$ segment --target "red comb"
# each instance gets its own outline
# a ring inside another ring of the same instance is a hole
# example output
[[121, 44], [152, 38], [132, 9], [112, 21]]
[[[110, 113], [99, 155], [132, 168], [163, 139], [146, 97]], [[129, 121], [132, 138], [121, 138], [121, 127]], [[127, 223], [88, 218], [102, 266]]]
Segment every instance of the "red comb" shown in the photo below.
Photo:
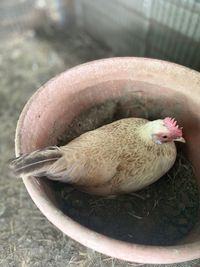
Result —
[[179, 128], [178, 124], [177, 126], [177, 121], [173, 118], [167, 117], [163, 120], [165, 125], [170, 131], [171, 133], [174, 137], [182, 137], [182, 128]]

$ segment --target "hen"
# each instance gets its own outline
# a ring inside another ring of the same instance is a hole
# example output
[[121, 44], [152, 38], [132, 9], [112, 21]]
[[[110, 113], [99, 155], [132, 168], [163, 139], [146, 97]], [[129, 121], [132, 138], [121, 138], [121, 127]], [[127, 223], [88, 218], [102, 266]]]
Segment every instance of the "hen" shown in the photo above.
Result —
[[16, 175], [26, 177], [31, 176], [40, 177], [44, 176], [50, 179], [73, 184], [82, 190], [93, 194], [104, 195], [112, 195], [131, 192], [139, 190], [156, 181], [170, 169], [174, 163], [176, 158], [176, 147], [174, 141], [186, 142], [182, 136], [182, 129], [177, 126], [176, 119], [168, 118], [151, 121], [139, 118], [130, 118], [122, 119], [83, 134], [66, 145], [61, 147], [54, 146], [39, 150], [20, 156], [11, 162], [11, 167]]

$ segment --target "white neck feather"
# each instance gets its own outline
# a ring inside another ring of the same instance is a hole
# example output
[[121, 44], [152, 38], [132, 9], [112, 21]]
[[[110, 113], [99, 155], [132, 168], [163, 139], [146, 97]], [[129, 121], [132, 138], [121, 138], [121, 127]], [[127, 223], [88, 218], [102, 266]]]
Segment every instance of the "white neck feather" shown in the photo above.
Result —
[[145, 125], [141, 126], [139, 130], [139, 135], [140, 133], [141, 138], [147, 142], [153, 142], [152, 137], [152, 135], [158, 133], [162, 132], [163, 133], [167, 133], [168, 131], [166, 127], [164, 126], [163, 121], [164, 120], [154, 120], [156, 121], [151, 121], [146, 123]]

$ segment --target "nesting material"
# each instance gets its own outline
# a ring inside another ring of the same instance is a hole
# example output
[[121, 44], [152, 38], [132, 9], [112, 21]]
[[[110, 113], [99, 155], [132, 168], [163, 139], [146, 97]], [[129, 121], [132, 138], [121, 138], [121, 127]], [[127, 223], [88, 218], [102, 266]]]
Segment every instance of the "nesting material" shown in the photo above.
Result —
[[[198, 191], [193, 169], [190, 163], [178, 148], [178, 154], [177, 159], [172, 169], [157, 182], [138, 192], [131, 194], [118, 196], [114, 198], [94, 196], [84, 193], [66, 184], [58, 183], [54, 183], [56, 194], [62, 210], [69, 216], [83, 225], [98, 232], [117, 239], [141, 244], [162, 245], [172, 245], [189, 233], [194, 226], [197, 220], [199, 208], [199, 198]], [[65, 144], [84, 132], [94, 129], [102, 125], [112, 121], [119, 117], [118, 109], [119, 105], [118, 101], [109, 101], [102, 105], [91, 109], [83, 113], [72, 122], [66, 133], [58, 138], [59, 145]], [[121, 113], [120, 117], [124, 117], [125, 114]]]

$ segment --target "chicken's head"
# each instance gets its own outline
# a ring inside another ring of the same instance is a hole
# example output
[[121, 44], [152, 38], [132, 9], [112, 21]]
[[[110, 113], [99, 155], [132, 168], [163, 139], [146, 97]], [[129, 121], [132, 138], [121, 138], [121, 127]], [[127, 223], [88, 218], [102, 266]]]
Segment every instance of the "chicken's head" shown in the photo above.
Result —
[[164, 143], [169, 142], [177, 141], [185, 143], [185, 139], [182, 136], [182, 128], [180, 128], [177, 124], [176, 120], [174, 118], [166, 117], [165, 119], [161, 120], [157, 120], [153, 122], [152, 129], [153, 130], [152, 134], [152, 138], [155, 143], [160, 144]]

